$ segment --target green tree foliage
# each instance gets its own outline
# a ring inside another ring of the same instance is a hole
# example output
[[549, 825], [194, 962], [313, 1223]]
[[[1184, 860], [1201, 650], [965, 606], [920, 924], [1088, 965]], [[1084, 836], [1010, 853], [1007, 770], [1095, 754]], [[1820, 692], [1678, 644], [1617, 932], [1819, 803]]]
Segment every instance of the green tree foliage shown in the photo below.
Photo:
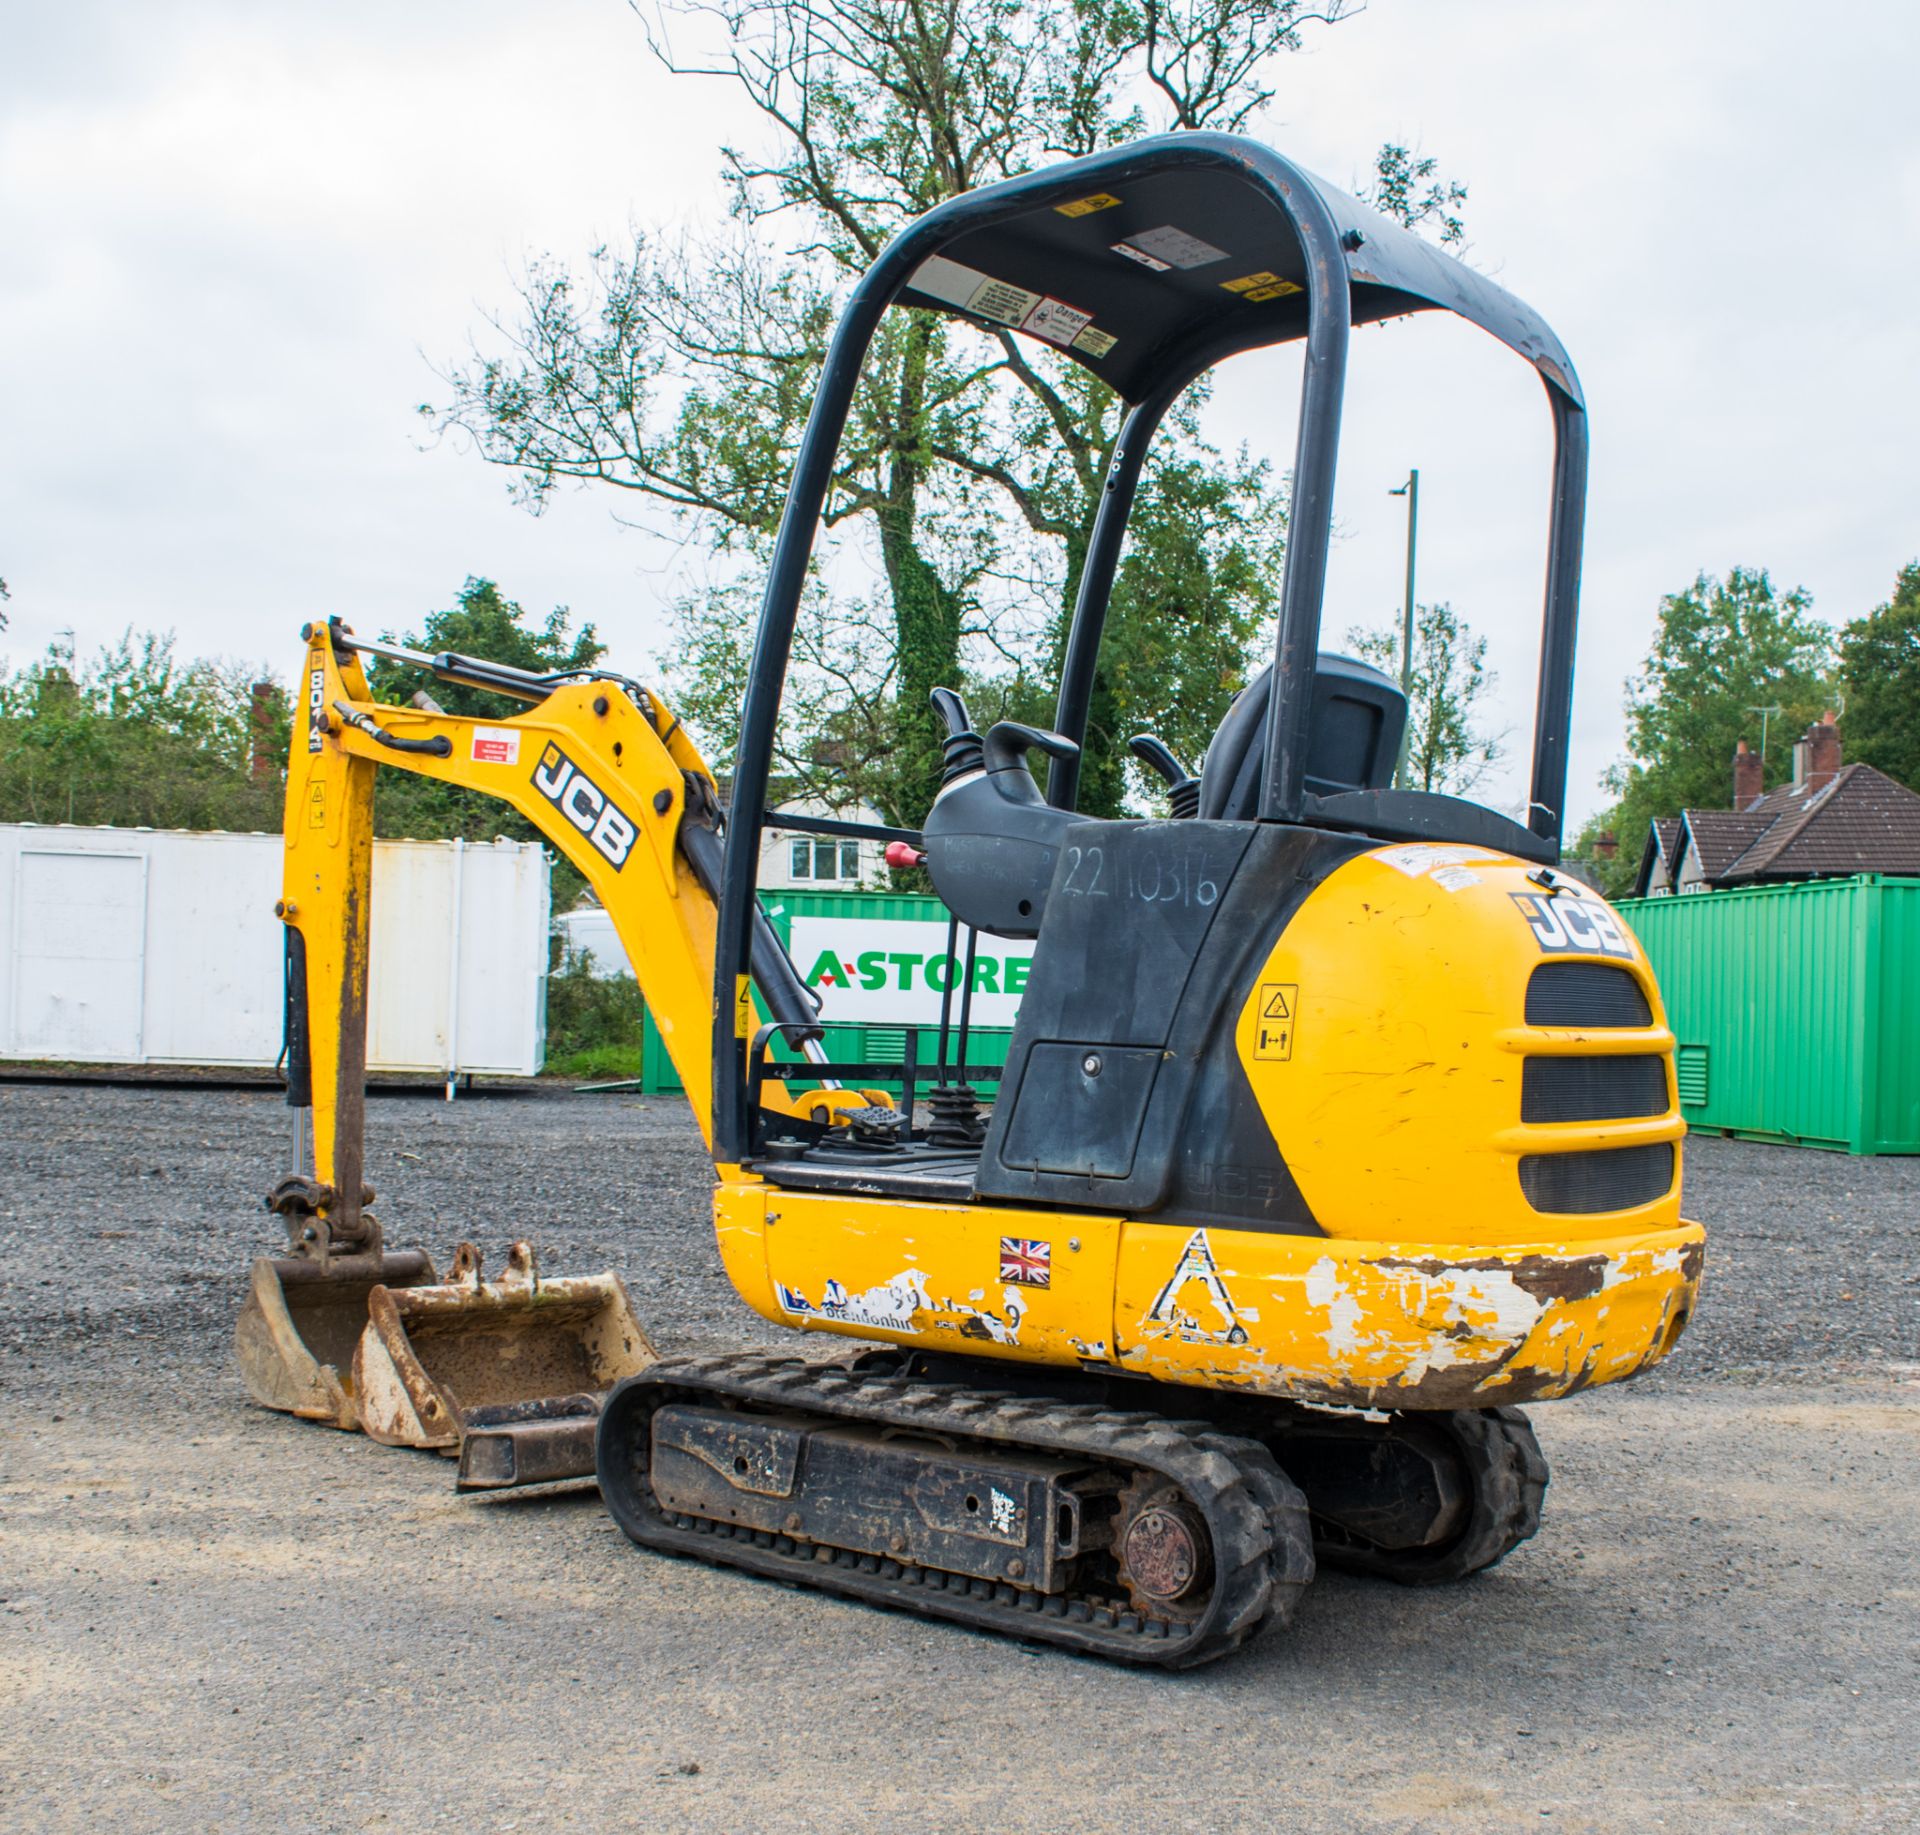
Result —
[[1627, 690], [1628, 758], [1610, 771], [1605, 782], [1619, 802], [1596, 821], [1615, 832], [1628, 876], [1641, 858], [1649, 822], [1689, 807], [1728, 808], [1732, 800], [1732, 756], [1740, 739], [1759, 748], [1762, 718], [1751, 709], [1776, 706], [1782, 711], [1770, 716], [1766, 779], [1769, 789], [1786, 779], [1791, 769], [1791, 739], [1820, 714], [1832, 695], [1833, 633], [1815, 617], [1806, 590], [1778, 591], [1766, 571], [1735, 567], [1723, 580], [1702, 573], [1686, 590], [1663, 597], [1654, 647]]
[[[539, 673], [586, 670], [605, 653], [591, 623], [573, 632], [569, 610], [558, 606], [538, 625], [490, 580], [469, 577], [452, 607], [427, 614], [419, 631], [386, 640], [425, 653], [453, 651]], [[530, 822], [495, 798], [396, 767], [382, 767], [376, 778], [375, 829], [382, 836], [482, 841], [501, 836], [522, 840], [545, 840]], [[526, 711], [526, 703], [474, 687], [442, 682], [419, 668], [383, 659], [368, 658], [369, 685], [376, 699], [389, 705], [407, 705], [423, 694], [452, 715], [504, 719]], [[566, 861], [555, 859], [553, 899], [555, 909], [568, 909], [585, 883]]]
[[[671, 686], [692, 725], [721, 751], [737, 716], [743, 614], [755, 603], [754, 569], [775, 526], [827, 336], [847, 289], [901, 225], [953, 194], [1161, 127], [1238, 129], [1271, 97], [1274, 61], [1350, 9], [1291, 0], [1175, 0], [1094, 8], [1073, 0], [677, 0], [649, 28], [669, 68], [732, 82], [768, 128], [765, 146], [724, 150], [731, 221], [723, 234], [599, 247], [579, 273], [548, 257], [535, 261], [486, 346], [446, 372], [447, 401], [423, 410], [441, 429], [463, 429], [536, 509], [562, 483], [589, 480], [670, 506], [736, 562], [737, 578], [682, 602]], [[1009, 333], [989, 334], [927, 312], [893, 312], [871, 350], [824, 516], [870, 570], [872, 589], [847, 588], [847, 568], [828, 562], [834, 589], [809, 607], [783, 740], [782, 766], [799, 786], [872, 801], [894, 819], [918, 821], [938, 784], [939, 746], [926, 695], [933, 685], [963, 683], [983, 704], [1040, 700], [1039, 677], [1057, 656], [1121, 413], [1113, 393], [1078, 367]], [[1252, 631], [1268, 613], [1284, 524], [1282, 491], [1265, 469], [1209, 447], [1189, 412], [1164, 431], [1136, 517], [1136, 550], [1155, 554], [1168, 582], [1148, 589], [1134, 567], [1094, 699], [1099, 745], [1130, 730], [1209, 731], [1245, 675], [1240, 663], [1217, 667], [1225, 624]], [[1435, 179], [1432, 161], [1384, 149], [1373, 189], [1384, 209], [1457, 240], [1461, 189]], [[1117, 810], [1124, 781], [1117, 761], [1089, 759], [1082, 806]], [[1191, 633], [1202, 658], [1183, 673], [1147, 668], [1142, 659], [1176, 653]], [[716, 42], [710, 58], [674, 49], [669, 31]], [[1227, 615], [1233, 580], [1257, 589]]]
[[546, 995], [547, 1044], [546, 1073], [566, 1077], [616, 1079], [638, 1077], [642, 1067], [644, 1003], [636, 980], [630, 973], [604, 977], [593, 974], [587, 954], [563, 947], [556, 936]]
[[1920, 561], [1901, 569], [1891, 600], [1842, 628], [1839, 644], [1840, 673], [1845, 689], [1843, 735], [1848, 758], [1869, 763], [1908, 786], [1920, 789]]
[[248, 831], [279, 830], [291, 717], [289, 698], [278, 683], [265, 683], [255, 703], [264, 671], [230, 663], [176, 660], [172, 634], [128, 634], [93, 657], [81, 662], [69, 637], [56, 640], [41, 657], [17, 673], [0, 671], [0, 820]]
[[1465, 185], [1439, 177], [1437, 160], [1420, 156], [1399, 144], [1388, 143], [1378, 151], [1369, 199], [1377, 210], [1410, 228], [1436, 229], [1442, 245], [1458, 247], [1465, 244], [1465, 225], [1460, 213], [1469, 198]]
[[[1475, 789], [1501, 755], [1504, 735], [1484, 729], [1478, 714], [1498, 680], [1486, 664], [1487, 641], [1445, 603], [1418, 606], [1415, 620], [1406, 753], [1410, 788], [1463, 796]], [[1375, 631], [1351, 630], [1348, 641], [1357, 655], [1400, 680], [1403, 626], [1398, 622]]]

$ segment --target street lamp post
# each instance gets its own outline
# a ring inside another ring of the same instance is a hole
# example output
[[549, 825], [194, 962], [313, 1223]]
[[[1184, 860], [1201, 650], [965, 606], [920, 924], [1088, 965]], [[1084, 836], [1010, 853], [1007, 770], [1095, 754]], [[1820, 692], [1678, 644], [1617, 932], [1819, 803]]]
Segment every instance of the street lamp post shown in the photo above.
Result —
[[1408, 719], [1403, 731], [1395, 775], [1395, 788], [1409, 789], [1409, 768], [1412, 731], [1412, 654], [1415, 631], [1416, 605], [1416, 567], [1419, 472], [1414, 467], [1404, 485], [1390, 490], [1390, 495], [1406, 497], [1408, 503], [1402, 656], [1400, 673], [1402, 690], [1408, 701]]

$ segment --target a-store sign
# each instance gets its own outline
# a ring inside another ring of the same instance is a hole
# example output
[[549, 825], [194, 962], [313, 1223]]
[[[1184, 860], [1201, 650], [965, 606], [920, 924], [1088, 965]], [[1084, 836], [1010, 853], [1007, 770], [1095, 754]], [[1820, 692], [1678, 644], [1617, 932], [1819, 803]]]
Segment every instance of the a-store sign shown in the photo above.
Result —
[[[952, 988], [952, 1020], [958, 1022], [967, 948], [967, 931], [961, 929], [954, 957], [948, 956], [946, 924], [897, 919], [794, 915], [788, 950], [806, 985], [822, 996], [822, 1018], [832, 1023], [938, 1025], [943, 991]], [[1030, 969], [1034, 944], [979, 933], [974, 947], [972, 1024], [1008, 1028], [1014, 1023]]]

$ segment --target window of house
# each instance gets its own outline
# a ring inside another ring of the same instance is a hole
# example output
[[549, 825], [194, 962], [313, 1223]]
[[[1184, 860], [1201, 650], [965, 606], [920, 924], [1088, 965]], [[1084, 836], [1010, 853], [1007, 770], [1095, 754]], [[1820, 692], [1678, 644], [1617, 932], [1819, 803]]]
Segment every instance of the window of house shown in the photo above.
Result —
[[790, 877], [796, 880], [828, 880], [857, 881], [860, 872], [859, 845], [857, 841], [795, 839], [790, 844]]

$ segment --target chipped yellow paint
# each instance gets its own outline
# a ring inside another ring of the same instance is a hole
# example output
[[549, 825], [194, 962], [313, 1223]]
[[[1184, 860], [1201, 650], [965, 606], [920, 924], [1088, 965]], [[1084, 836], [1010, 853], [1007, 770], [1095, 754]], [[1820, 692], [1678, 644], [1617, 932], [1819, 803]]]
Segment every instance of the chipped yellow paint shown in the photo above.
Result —
[[[1120, 1218], [971, 1205], [922, 1204], [765, 1188], [748, 1177], [719, 1186], [715, 1204], [722, 1258], [738, 1292], [764, 1317], [788, 1328], [839, 1333], [975, 1354], [1065, 1365], [1109, 1357], [1115, 1266], [1122, 1226]], [[1045, 1240], [1052, 1251], [1047, 1287], [1026, 1286], [999, 1280], [1001, 1237]]]
[[[1703, 1234], [1695, 1224], [1598, 1240], [1541, 1240], [1491, 1251], [1473, 1244], [1363, 1242], [978, 1205], [935, 1205], [776, 1190], [734, 1173], [715, 1195], [721, 1254], [736, 1289], [764, 1318], [789, 1327], [1053, 1364], [1096, 1362], [1175, 1382], [1366, 1406], [1453, 1407], [1548, 1398], [1633, 1374], [1671, 1348], [1696, 1299]], [[1049, 1287], [1020, 1287], [997, 1280], [1001, 1237], [1043, 1237], [1053, 1248]]]
[[1488, 1251], [1472, 1245], [1383, 1243], [1219, 1229], [1198, 1232], [1212, 1280], [1189, 1278], [1166, 1304], [1159, 1301], [1173, 1271], [1197, 1258], [1166, 1227], [1134, 1223], [1123, 1234], [1116, 1288], [1116, 1359], [1128, 1369], [1170, 1381], [1261, 1391], [1303, 1400], [1366, 1406], [1458, 1407], [1546, 1399], [1634, 1374], [1670, 1349], [1696, 1300], [1703, 1232], [1695, 1225], [1597, 1240], [1535, 1242]]

